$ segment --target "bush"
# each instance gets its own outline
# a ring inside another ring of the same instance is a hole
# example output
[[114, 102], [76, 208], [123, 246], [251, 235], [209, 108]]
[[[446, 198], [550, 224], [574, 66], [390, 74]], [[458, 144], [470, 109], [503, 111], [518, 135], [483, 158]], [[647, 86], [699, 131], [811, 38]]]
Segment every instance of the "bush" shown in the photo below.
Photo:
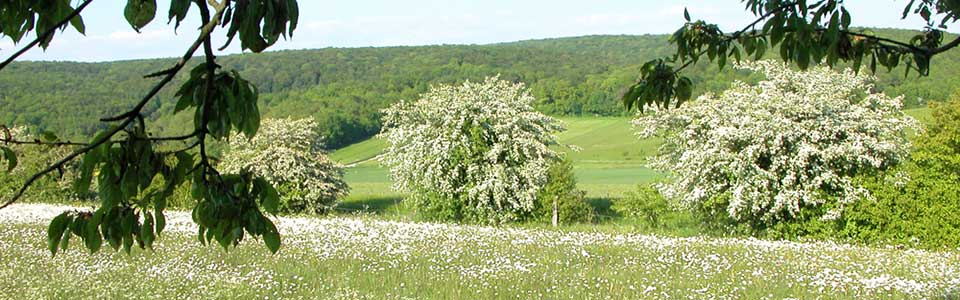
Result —
[[660, 228], [664, 226], [664, 218], [670, 215], [673, 210], [667, 200], [654, 188], [649, 185], [637, 185], [637, 190], [629, 193], [626, 197], [613, 203], [612, 209], [627, 219], [639, 221], [644, 224], [649, 228]]
[[[39, 145], [3, 145], [13, 150], [18, 157], [16, 167], [8, 172], [6, 160], [0, 160], [0, 199], [8, 199], [14, 195], [31, 176], [57, 161], [68, 155], [73, 149], [66, 147]], [[78, 178], [77, 165], [77, 160], [68, 164], [57, 173], [42, 177], [36, 181], [24, 196], [24, 200], [42, 202], [71, 202], [87, 198], [91, 195], [76, 193], [70, 184]], [[18, 126], [0, 131], [0, 136], [5, 136], [9, 132], [11, 140], [32, 141], [38, 137], [27, 132], [27, 128]]]
[[639, 116], [634, 122], [642, 137], [661, 136], [665, 138], [660, 155], [652, 159], [650, 165], [656, 169], [671, 173], [674, 180], [660, 186], [660, 191], [683, 207], [694, 209], [716, 209], [736, 220], [762, 229], [780, 221], [802, 217], [804, 208], [831, 207], [821, 215], [826, 219], [836, 218], [844, 207], [869, 196], [866, 190], [854, 183], [855, 176], [893, 168], [908, 157], [907, 129], [914, 128], [916, 121], [901, 112], [900, 99], [871, 92], [870, 78], [847, 70], [839, 74], [823, 66], [803, 72], [789, 70], [781, 63], [765, 61], [743, 67], [763, 72], [767, 78], [754, 85], [734, 81], [731, 88], [719, 95], [707, 94], [676, 109], [654, 109], [652, 114]]
[[342, 166], [328, 158], [321, 148], [321, 137], [317, 134], [316, 122], [311, 119], [264, 119], [257, 135], [249, 139], [238, 133], [233, 135], [223, 157], [221, 165], [225, 173], [237, 173], [248, 172], [264, 178], [274, 185], [281, 196], [280, 211], [289, 212], [325, 213], [335, 206], [337, 199], [348, 194], [349, 188], [342, 178], [343, 174]]
[[564, 158], [558, 160], [551, 165], [548, 174], [548, 180], [546, 184], [537, 195], [533, 212], [530, 219], [539, 221], [552, 222], [554, 200], [557, 204], [560, 224], [593, 222], [596, 214], [593, 207], [585, 200], [585, 192], [576, 188], [576, 179], [573, 172], [573, 163], [568, 159]]
[[445, 85], [433, 87], [418, 100], [413, 102], [402, 101], [384, 110], [382, 137], [388, 142], [380, 161], [391, 169], [395, 189], [409, 193], [408, 201], [422, 213], [444, 212], [430, 218], [441, 216], [453, 220], [483, 223], [499, 223], [517, 220], [533, 211], [536, 196], [547, 182], [550, 163], [559, 155], [548, 146], [557, 142], [554, 133], [563, 130], [559, 121], [535, 111], [532, 106], [534, 99], [522, 84], [515, 84], [492, 77], [481, 83], [468, 82], [457, 86]]
[[950, 102], [933, 106], [933, 121], [924, 134], [917, 138], [911, 162], [899, 170], [880, 176], [865, 178], [865, 185], [875, 197], [876, 201], [865, 201], [854, 206], [840, 220], [838, 236], [869, 242], [895, 243], [930, 248], [946, 247], [953, 248], [960, 247], [960, 176], [960, 95], [955, 94]]
[[[955, 97], [952, 102], [936, 105], [933, 110], [934, 122], [927, 128], [926, 132], [915, 139], [915, 147], [908, 162], [897, 168], [873, 175], [861, 176], [857, 181], [872, 194], [872, 199], [862, 200], [848, 206], [835, 222], [823, 222], [818, 219], [829, 208], [825, 207], [811, 207], [803, 209], [801, 215], [796, 218], [769, 226], [752, 229], [751, 234], [775, 238], [809, 238], [822, 239], [826, 238], [875, 244], [896, 244], [927, 248], [955, 248], [960, 246], [960, 190], [960, 97]], [[716, 224], [729, 224], [729, 220], [712, 220]]]

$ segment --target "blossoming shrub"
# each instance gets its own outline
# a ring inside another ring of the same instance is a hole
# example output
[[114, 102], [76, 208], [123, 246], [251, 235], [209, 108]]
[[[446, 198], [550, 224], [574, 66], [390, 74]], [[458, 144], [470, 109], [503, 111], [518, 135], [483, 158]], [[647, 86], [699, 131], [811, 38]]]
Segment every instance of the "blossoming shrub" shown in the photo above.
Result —
[[343, 179], [343, 170], [341, 165], [329, 159], [321, 148], [321, 138], [317, 132], [317, 124], [312, 118], [300, 119], [288, 119], [264, 119], [257, 134], [249, 140], [238, 133], [231, 137], [221, 164], [224, 173], [237, 173], [248, 172], [265, 178], [276, 187], [281, 196], [281, 210], [288, 212], [324, 213], [333, 208], [338, 198], [345, 196], [350, 189]]
[[870, 195], [868, 191], [854, 183], [853, 176], [887, 169], [898, 164], [907, 157], [910, 143], [907, 139], [907, 128], [916, 128], [916, 121], [901, 112], [901, 99], [871, 92], [870, 77], [850, 71], [836, 72], [826, 68], [814, 68], [805, 72], [794, 71], [777, 62], [765, 61], [739, 67], [765, 74], [767, 78], [754, 85], [735, 81], [730, 89], [718, 95], [706, 94], [680, 108], [653, 111], [634, 120], [641, 137], [662, 136], [665, 140], [659, 155], [651, 159], [650, 165], [659, 170], [672, 172], [673, 181], [659, 185], [660, 191], [683, 207], [711, 211], [720, 210], [737, 222], [761, 226], [796, 217], [805, 209], [827, 208], [820, 218], [836, 218], [844, 207]]
[[547, 182], [549, 166], [559, 154], [547, 146], [556, 143], [555, 133], [563, 129], [560, 122], [534, 110], [532, 106], [534, 99], [522, 83], [515, 84], [494, 77], [485, 79], [482, 83], [466, 82], [460, 85], [443, 85], [433, 87], [416, 101], [402, 101], [384, 110], [382, 136], [388, 143], [380, 162], [391, 169], [395, 189], [411, 193], [408, 199], [420, 214], [428, 218], [489, 223], [498, 223], [515, 220], [532, 211], [537, 194]]

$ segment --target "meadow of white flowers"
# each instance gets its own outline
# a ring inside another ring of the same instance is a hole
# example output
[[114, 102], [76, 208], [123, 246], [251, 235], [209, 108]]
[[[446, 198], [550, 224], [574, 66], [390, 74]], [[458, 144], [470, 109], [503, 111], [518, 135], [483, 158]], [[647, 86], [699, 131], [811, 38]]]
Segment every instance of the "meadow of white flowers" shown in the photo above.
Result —
[[284, 119], [264, 119], [256, 136], [249, 138], [239, 133], [232, 135], [220, 166], [225, 173], [233, 173], [250, 172], [267, 180], [276, 187], [281, 194], [282, 208], [298, 212], [323, 212], [335, 207], [337, 199], [346, 195], [349, 190], [347, 183], [343, 180], [343, 167], [338, 163], [329, 159], [322, 149], [322, 137], [318, 135], [316, 121], [311, 118], [297, 119], [286, 118]]
[[411, 193], [407, 200], [419, 205], [429, 201], [460, 201], [491, 223], [513, 220], [517, 214], [531, 211], [537, 193], [547, 181], [547, 175], [551, 160], [559, 155], [548, 146], [556, 143], [555, 133], [564, 129], [559, 121], [534, 110], [532, 106], [534, 99], [521, 83], [511, 83], [492, 76], [479, 83], [469, 81], [459, 85], [442, 85], [433, 87], [417, 101], [402, 101], [384, 110], [382, 137], [389, 143], [380, 161], [389, 167], [397, 190]]
[[277, 218], [276, 222], [285, 242], [278, 255], [273, 255], [252, 241], [226, 252], [213, 246], [203, 247], [195, 240], [196, 228], [188, 212], [169, 211], [167, 236], [155, 244], [156, 252], [135, 251], [132, 255], [102, 251], [93, 255], [75, 247], [52, 258], [42, 243], [43, 227], [53, 216], [71, 207], [20, 203], [0, 212], [0, 298], [121, 298], [132, 296], [145, 299], [252, 298], [265, 299], [385, 299], [435, 298], [690, 299], [873, 299], [928, 298], [957, 292], [960, 281], [960, 255], [954, 251], [930, 251], [864, 247], [826, 242], [805, 243], [748, 239], [690, 237], [686, 238], [595, 232], [572, 232], [373, 220], [361, 218]]
[[728, 194], [729, 202], [726, 208], [730, 216], [738, 220], [753, 219], [768, 221], [797, 216], [802, 207], [826, 205], [830, 208], [823, 218], [836, 217], [846, 205], [871, 196], [868, 192], [854, 183], [852, 178], [857, 174], [889, 168], [908, 158], [910, 146], [907, 136], [909, 129], [919, 130], [917, 121], [901, 112], [901, 99], [872, 92], [871, 77], [848, 70], [836, 72], [826, 67], [815, 67], [805, 72], [791, 70], [779, 62], [762, 61], [743, 65], [739, 68], [763, 73], [767, 78], [754, 85], [738, 81], [720, 95], [707, 94], [676, 109], [651, 109], [652, 113], [641, 115], [633, 121], [640, 137], [662, 136], [666, 139], [660, 155], [651, 159], [650, 165], [657, 169], [671, 172], [673, 180], [659, 186], [664, 195], [677, 200], [682, 207], [695, 207], [714, 197]]

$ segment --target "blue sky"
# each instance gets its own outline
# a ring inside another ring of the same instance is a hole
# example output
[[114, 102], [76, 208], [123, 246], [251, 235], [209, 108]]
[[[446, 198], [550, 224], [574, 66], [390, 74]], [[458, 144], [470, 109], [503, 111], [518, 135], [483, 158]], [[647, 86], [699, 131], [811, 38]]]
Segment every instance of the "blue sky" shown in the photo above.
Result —
[[[752, 15], [745, 11], [739, 0], [634, 0], [630, 1], [504, 0], [469, 1], [451, 0], [356, 0], [352, 1], [300, 0], [300, 24], [292, 39], [279, 41], [272, 49], [304, 49], [309, 48], [449, 44], [481, 44], [521, 40], [599, 34], [623, 34], [670, 33], [681, 25], [683, 8], [687, 7], [694, 19], [700, 18], [717, 23], [725, 30], [735, 30], [749, 22]], [[86, 36], [78, 34], [71, 28], [58, 36], [47, 50], [35, 49], [20, 58], [28, 60], [98, 61], [179, 56], [197, 35], [196, 9], [192, 8], [187, 22], [175, 33], [172, 24], [167, 24], [166, 13], [169, 0], [159, 0], [158, 17], [138, 34], [127, 25], [121, 14], [126, 1], [100, 0], [92, 3], [83, 14], [87, 29]], [[850, 0], [846, 5], [854, 16], [853, 26], [922, 28], [924, 23], [915, 16], [901, 21], [899, 16], [907, 0]], [[6, 57], [21, 45], [15, 45], [8, 39], [1, 39], [0, 56]], [[239, 53], [239, 42], [218, 54]], [[222, 45], [224, 29], [214, 35]]]

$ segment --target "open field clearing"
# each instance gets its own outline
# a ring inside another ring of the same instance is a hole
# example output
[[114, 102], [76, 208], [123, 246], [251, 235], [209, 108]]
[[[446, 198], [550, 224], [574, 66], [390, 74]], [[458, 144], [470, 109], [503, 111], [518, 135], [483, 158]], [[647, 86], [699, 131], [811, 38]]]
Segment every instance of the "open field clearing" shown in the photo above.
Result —
[[[654, 139], [640, 140], [635, 135], [630, 122], [631, 118], [623, 117], [567, 117], [562, 119], [567, 130], [557, 135], [561, 144], [579, 146], [580, 152], [573, 151], [567, 148], [561, 148], [574, 163], [579, 188], [587, 192], [587, 197], [594, 198], [612, 199], [624, 197], [627, 192], [635, 190], [636, 185], [663, 179], [664, 175], [646, 167], [644, 162], [646, 157], [656, 154], [661, 141]], [[346, 169], [345, 180], [352, 186], [362, 186], [354, 190], [345, 202], [372, 197], [391, 192], [389, 189], [391, 182], [388, 169], [382, 168], [376, 158], [387, 144], [379, 138], [372, 138], [332, 152], [330, 158], [343, 164], [352, 164]], [[905, 112], [923, 123], [932, 121], [931, 110], [927, 108], [906, 109]], [[383, 191], [375, 191], [365, 188], [371, 184], [387, 188]]]
[[92, 255], [75, 247], [52, 258], [45, 248], [45, 224], [56, 214], [70, 207], [23, 203], [0, 211], [0, 298], [138, 298], [165, 299], [200, 298], [268, 298], [399, 299], [422, 298], [510, 299], [523, 298], [600, 299], [783, 299], [890, 299], [939, 297], [953, 293], [960, 283], [960, 255], [954, 251], [936, 252], [861, 247], [829, 243], [774, 242], [750, 239], [680, 238], [588, 232], [573, 232], [382, 221], [358, 218], [278, 218], [284, 244], [279, 254], [271, 256], [261, 243], [246, 241], [228, 253], [215, 246], [203, 246], [195, 239], [195, 229], [187, 213], [170, 211], [167, 229], [153, 252], [135, 250], [130, 256], [106, 250]]

